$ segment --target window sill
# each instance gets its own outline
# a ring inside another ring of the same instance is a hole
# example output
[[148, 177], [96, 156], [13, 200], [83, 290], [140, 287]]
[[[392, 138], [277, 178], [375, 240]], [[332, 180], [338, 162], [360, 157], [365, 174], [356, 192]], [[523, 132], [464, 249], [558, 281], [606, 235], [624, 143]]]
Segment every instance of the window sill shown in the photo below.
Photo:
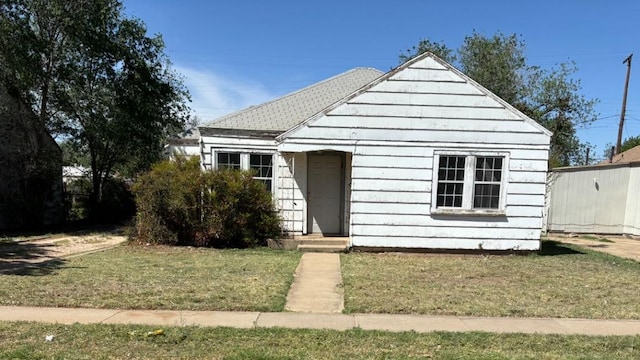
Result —
[[502, 209], [455, 209], [449, 208], [447, 209], [437, 208], [431, 210], [431, 215], [442, 216], [474, 216], [497, 217], [506, 217], [506, 211]]

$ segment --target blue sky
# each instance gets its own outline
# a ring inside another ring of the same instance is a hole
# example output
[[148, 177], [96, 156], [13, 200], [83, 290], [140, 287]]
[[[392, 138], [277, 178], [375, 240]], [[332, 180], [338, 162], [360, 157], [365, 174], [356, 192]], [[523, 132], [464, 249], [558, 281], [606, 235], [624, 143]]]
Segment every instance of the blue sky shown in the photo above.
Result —
[[[582, 93], [587, 97], [601, 100], [596, 108], [600, 120], [578, 131], [581, 140], [597, 145], [596, 156], [601, 157], [607, 143], [615, 143], [620, 115], [626, 66], [621, 63], [631, 52], [637, 52], [640, 38], [637, 26], [640, 21], [640, 2], [628, 0], [610, 1], [583, 0], [537, 1], [431, 1], [425, 0], [385, 1], [379, 0], [269, 1], [123, 0], [127, 14], [140, 18], [147, 24], [149, 32], [162, 34], [167, 46], [166, 52], [177, 71], [183, 74], [193, 99], [191, 106], [202, 121], [207, 122], [227, 113], [272, 99], [355, 67], [371, 67], [386, 71], [398, 65], [398, 55], [424, 38], [445, 42], [451, 48], [457, 48], [466, 36], [475, 31], [490, 36], [496, 32], [520, 34], [526, 45], [526, 53], [529, 63], [547, 68], [572, 59], [580, 70], [575, 76], [582, 82]], [[640, 52], [633, 61], [628, 98], [624, 137], [640, 135]]]

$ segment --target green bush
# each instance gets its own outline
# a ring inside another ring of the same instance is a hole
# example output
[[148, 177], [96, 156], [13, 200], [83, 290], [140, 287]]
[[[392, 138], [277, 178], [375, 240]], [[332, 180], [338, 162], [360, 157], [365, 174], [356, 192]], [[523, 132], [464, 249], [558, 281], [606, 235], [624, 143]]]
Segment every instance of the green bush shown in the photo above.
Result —
[[175, 161], [164, 161], [155, 165], [152, 170], [138, 179], [133, 188], [137, 206], [136, 229], [136, 240], [142, 243], [242, 248], [266, 245], [267, 239], [277, 237], [280, 233], [280, 221], [275, 210], [270, 193], [261, 182], [254, 180], [252, 172], [232, 170], [210, 171], [201, 171], [199, 162], [197, 158], [187, 160], [179, 158]]

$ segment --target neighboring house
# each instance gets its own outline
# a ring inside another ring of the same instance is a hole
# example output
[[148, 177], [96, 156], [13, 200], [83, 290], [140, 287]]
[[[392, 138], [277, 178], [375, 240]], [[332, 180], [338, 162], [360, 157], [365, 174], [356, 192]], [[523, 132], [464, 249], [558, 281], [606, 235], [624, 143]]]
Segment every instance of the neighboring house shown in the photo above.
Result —
[[168, 143], [165, 147], [164, 154], [167, 158], [172, 158], [178, 155], [187, 156], [200, 156], [201, 150], [199, 141], [200, 139], [200, 131], [196, 128], [190, 128], [179, 134], [169, 139], [168, 138]]
[[601, 161], [600, 165], [610, 164], [623, 163], [640, 162], [640, 146], [636, 146], [632, 148], [619, 154], [615, 155], [609, 160]]
[[286, 230], [292, 235], [325, 234], [348, 236], [353, 248], [405, 248], [491, 250], [539, 250], [545, 192], [550, 132], [436, 56], [426, 53], [385, 74], [373, 69], [355, 69], [270, 102], [231, 114], [200, 128], [201, 160], [204, 168], [238, 168], [255, 170], [259, 179], [272, 190]]
[[640, 235], [640, 146], [637, 146], [597, 165], [559, 168], [553, 170], [549, 178], [549, 196], [547, 222], [547, 230], [553, 232]]
[[73, 166], [62, 166], [62, 180], [65, 185], [73, 182], [79, 180], [84, 179], [91, 180], [91, 169], [87, 167], [75, 165]]
[[9, 93], [0, 83], [0, 167], [2, 171], [0, 178], [0, 229], [31, 229], [42, 226], [59, 224], [65, 218], [62, 179], [62, 153], [60, 148], [28, 105]]

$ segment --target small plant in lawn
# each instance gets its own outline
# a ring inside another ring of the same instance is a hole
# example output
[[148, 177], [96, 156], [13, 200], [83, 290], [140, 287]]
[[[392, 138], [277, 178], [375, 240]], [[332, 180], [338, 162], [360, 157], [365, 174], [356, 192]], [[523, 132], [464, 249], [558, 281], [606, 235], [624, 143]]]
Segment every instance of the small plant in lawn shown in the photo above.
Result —
[[268, 238], [276, 238], [280, 233], [280, 221], [275, 210], [270, 193], [261, 182], [254, 180], [251, 172], [234, 170], [202, 171], [197, 158], [187, 159], [179, 158], [175, 161], [164, 161], [155, 165], [150, 172], [140, 177], [133, 187], [138, 211], [136, 221], [136, 237], [138, 241], [144, 243], [245, 248], [265, 245]]

